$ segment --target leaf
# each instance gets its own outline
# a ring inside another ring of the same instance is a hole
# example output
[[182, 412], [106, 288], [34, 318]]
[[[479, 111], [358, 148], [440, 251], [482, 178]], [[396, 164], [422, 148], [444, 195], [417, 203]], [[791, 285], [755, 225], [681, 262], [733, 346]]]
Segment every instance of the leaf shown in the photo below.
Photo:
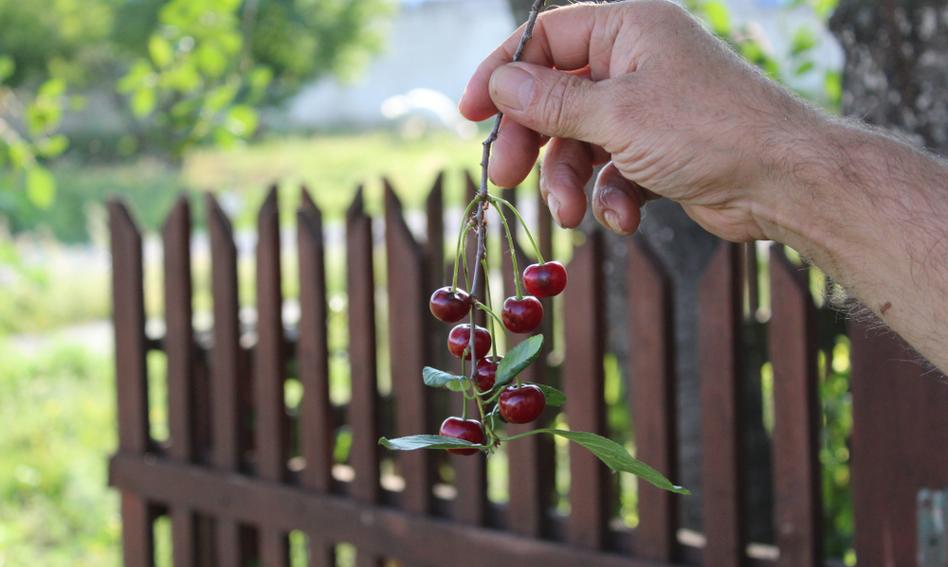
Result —
[[55, 180], [52, 174], [46, 169], [40, 166], [33, 166], [27, 172], [26, 176], [27, 195], [30, 201], [36, 206], [43, 209], [47, 208], [52, 204], [55, 194]]
[[496, 385], [500, 385], [508, 383], [538, 358], [543, 342], [543, 335], [535, 335], [525, 340], [509, 351], [501, 361], [497, 369], [496, 378]]
[[158, 35], [153, 35], [149, 38], [148, 45], [149, 55], [157, 68], [162, 68], [166, 67], [172, 63], [174, 59], [174, 49], [169, 41]]
[[37, 142], [37, 152], [42, 156], [46, 158], [52, 158], [61, 155], [68, 147], [69, 141], [64, 135], [58, 134]]
[[422, 449], [442, 450], [464, 448], [475, 448], [480, 449], [485, 448], [485, 446], [472, 443], [466, 440], [438, 435], [423, 434], [389, 439], [382, 436], [379, 440], [379, 444], [388, 449], [393, 450], [409, 451], [413, 450]]
[[715, 0], [705, 4], [704, 8], [705, 16], [713, 31], [720, 36], [728, 36], [731, 31], [731, 25], [729, 13], [727, 6], [721, 1]]
[[12, 76], [15, 70], [15, 62], [10, 56], [6, 55], [2, 55], [0, 58], [0, 83], [6, 80], [11, 76]]
[[623, 446], [611, 440], [596, 434], [585, 432], [579, 432], [551, 429], [546, 429], [542, 431], [563, 437], [580, 445], [588, 450], [614, 471], [631, 473], [661, 489], [684, 495], [689, 495], [690, 491], [669, 481], [665, 476], [647, 464], [632, 457]]
[[541, 389], [545, 397], [547, 406], [556, 407], [562, 406], [566, 401], [566, 395], [561, 391], [548, 385], [540, 384], [532, 384]]
[[424, 367], [423, 372], [423, 381], [426, 386], [438, 388], [445, 387], [453, 391], [463, 391], [465, 387], [465, 382], [466, 378], [461, 376], [455, 375], [430, 367]]
[[131, 100], [131, 108], [136, 117], [142, 118], [150, 114], [154, 110], [156, 103], [156, 97], [155, 93], [151, 88], [145, 87], [135, 91]]

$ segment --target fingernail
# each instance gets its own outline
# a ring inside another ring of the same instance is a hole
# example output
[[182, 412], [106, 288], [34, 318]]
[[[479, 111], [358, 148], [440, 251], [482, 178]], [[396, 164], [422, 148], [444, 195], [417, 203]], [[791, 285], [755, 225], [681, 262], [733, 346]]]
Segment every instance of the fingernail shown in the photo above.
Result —
[[625, 233], [620, 224], [618, 215], [612, 210], [605, 210], [603, 213], [603, 217], [605, 222], [610, 229], [614, 232], [621, 234]]
[[495, 70], [490, 79], [490, 89], [491, 97], [496, 104], [518, 111], [525, 109], [533, 98], [534, 79], [529, 73], [518, 67], [509, 65], [504, 65]]
[[560, 203], [556, 198], [551, 195], [548, 195], [547, 200], [547, 204], [554, 221], [562, 228], [563, 224], [559, 216]]

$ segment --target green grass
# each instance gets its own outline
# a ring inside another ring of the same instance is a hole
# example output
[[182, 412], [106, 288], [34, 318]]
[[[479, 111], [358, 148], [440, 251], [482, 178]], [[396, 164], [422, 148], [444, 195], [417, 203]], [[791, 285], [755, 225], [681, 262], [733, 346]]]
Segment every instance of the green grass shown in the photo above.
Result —
[[7, 345], [0, 344], [0, 419], [3, 429], [0, 439], [0, 565], [85, 566], [106, 566], [119, 564], [119, 525], [117, 496], [106, 487], [106, 457], [115, 444], [111, 357], [87, 352], [78, 347], [64, 345], [52, 347], [35, 356], [23, 355]]
[[[408, 206], [421, 206], [439, 171], [449, 171], [445, 187], [451, 196], [459, 196], [463, 188], [461, 173], [465, 168], [473, 173], [480, 160], [480, 143], [477, 139], [463, 140], [449, 133], [436, 133], [420, 139], [407, 140], [389, 132], [270, 139], [227, 150], [198, 150], [186, 156], [182, 165], [177, 167], [146, 157], [133, 157], [121, 163], [91, 164], [64, 160], [52, 167], [58, 186], [55, 202], [49, 209], [40, 209], [29, 203], [22, 191], [0, 191], [0, 217], [7, 219], [13, 232], [45, 231], [64, 243], [86, 242], [90, 239], [89, 219], [101, 217], [102, 204], [111, 196], [118, 195], [130, 203], [140, 224], [147, 230], [157, 229], [177, 195], [183, 192], [194, 194], [210, 191], [226, 194], [237, 209], [236, 225], [249, 228], [254, 222], [256, 208], [270, 185], [277, 183], [281, 188], [282, 212], [291, 215], [297, 204], [300, 183], [308, 184], [316, 201], [330, 217], [340, 217], [350, 202], [358, 185], [366, 185], [369, 210], [379, 210], [381, 205], [381, 177], [388, 177]], [[1, 186], [17, 186], [20, 181], [11, 175], [0, 176]]]

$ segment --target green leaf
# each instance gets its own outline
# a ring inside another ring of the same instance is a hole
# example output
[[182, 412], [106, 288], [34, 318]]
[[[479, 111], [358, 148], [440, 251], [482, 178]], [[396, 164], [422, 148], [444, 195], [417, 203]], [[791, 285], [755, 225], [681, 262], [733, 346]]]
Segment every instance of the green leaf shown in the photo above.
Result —
[[713, 31], [720, 36], [726, 36], [730, 34], [731, 30], [731, 26], [728, 8], [723, 2], [715, 0], [705, 4], [704, 7], [705, 16]]
[[68, 147], [69, 141], [64, 135], [58, 134], [40, 141], [36, 144], [38, 153], [45, 158], [52, 158], [61, 155]]
[[155, 92], [150, 88], [147, 87], [136, 90], [133, 95], [131, 101], [131, 108], [136, 117], [141, 118], [149, 115], [154, 109], [157, 102]]
[[252, 107], [245, 105], [236, 105], [229, 110], [228, 115], [228, 129], [234, 134], [241, 137], [248, 137], [256, 131], [258, 124], [258, 114]]
[[556, 407], [562, 406], [566, 401], [566, 396], [562, 391], [550, 386], [542, 384], [533, 384], [542, 390], [545, 397], [547, 406]]
[[11, 76], [12, 76], [15, 70], [15, 62], [11, 57], [3, 54], [0, 58], [0, 84]]
[[496, 385], [501, 385], [509, 382], [538, 358], [543, 342], [543, 335], [535, 335], [520, 343], [506, 354], [498, 366], [496, 376]]
[[684, 495], [689, 495], [690, 491], [669, 481], [665, 476], [647, 464], [632, 457], [623, 446], [607, 438], [589, 432], [579, 432], [551, 429], [544, 429], [542, 431], [563, 437], [580, 445], [588, 450], [614, 471], [631, 473], [661, 489]]
[[26, 178], [27, 196], [32, 203], [38, 207], [43, 209], [47, 208], [52, 204], [55, 194], [55, 180], [52, 174], [46, 169], [40, 166], [35, 166], [27, 170]]
[[379, 444], [388, 449], [393, 450], [409, 451], [413, 450], [422, 449], [442, 450], [464, 448], [475, 448], [480, 449], [485, 448], [485, 446], [472, 443], [466, 440], [438, 435], [421, 434], [391, 439], [383, 437], [379, 438]]
[[445, 387], [453, 391], [464, 391], [465, 383], [466, 378], [461, 376], [455, 375], [430, 367], [424, 367], [423, 372], [423, 381], [426, 386], [438, 388]]
[[156, 66], [160, 68], [166, 67], [172, 63], [174, 59], [174, 50], [170, 42], [164, 38], [158, 35], [153, 35], [149, 38], [148, 45], [148, 49], [151, 59]]

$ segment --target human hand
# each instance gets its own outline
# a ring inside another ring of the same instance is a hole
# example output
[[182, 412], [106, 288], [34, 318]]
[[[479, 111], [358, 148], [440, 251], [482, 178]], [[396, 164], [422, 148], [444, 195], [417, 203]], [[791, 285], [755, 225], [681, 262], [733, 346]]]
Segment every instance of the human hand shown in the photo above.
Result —
[[460, 102], [460, 112], [470, 120], [483, 120], [501, 110], [505, 115], [489, 170], [493, 183], [507, 188], [517, 185], [530, 173], [542, 145], [550, 138], [541, 173], [541, 190], [554, 217], [563, 227], [576, 227], [587, 211], [584, 190], [595, 165], [608, 162], [596, 180], [592, 201], [594, 216], [615, 232], [626, 234], [636, 230], [645, 200], [661, 196], [680, 202], [688, 214], [709, 231], [732, 242], [765, 238], [766, 224], [758, 222], [754, 212], [762, 208], [779, 217], [781, 187], [788, 148], [820, 126], [825, 119], [744, 62], [683, 9], [663, 0], [643, 0], [604, 5], [576, 5], [542, 13], [520, 63], [509, 63], [522, 30], [517, 31], [476, 69]]

